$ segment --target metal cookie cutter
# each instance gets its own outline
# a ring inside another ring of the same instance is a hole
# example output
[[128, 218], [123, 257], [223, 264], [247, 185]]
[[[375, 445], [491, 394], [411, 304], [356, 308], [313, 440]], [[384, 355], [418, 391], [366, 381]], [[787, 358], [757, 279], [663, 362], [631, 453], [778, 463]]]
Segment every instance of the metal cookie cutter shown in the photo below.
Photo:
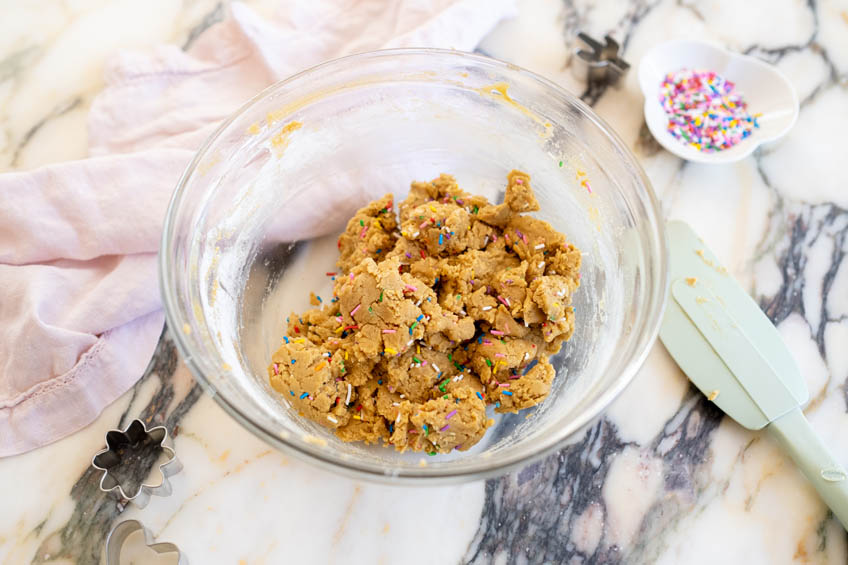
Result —
[[[131, 422], [125, 430], [109, 430], [106, 435], [106, 448], [95, 455], [92, 460], [93, 467], [104, 472], [99, 485], [100, 490], [104, 492], [114, 492], [123, 500], [131, 501], [141, 509], [148, 504], [151, 495], [166, 496], [171, 494], [172, 488], [168, 478], [182, 469], [182, 465], [176, 457], [175, 451], [165, 443], [169, 439], [165, 426], [158, 426], [148, 430], [141, 420], [136, 419]], [[126, 492], [114, 474], [120, 467], [124, 472], [145, 473], [138, 481], [139, 485], [136, 492]], [[158, 467], [163, 481], [157, 485], [146, 484], [142, 482], [151, 466], [159, 456], [161, 451], [165, 452], [168, 459]]]
[[176, 553], [179, 565], [188, 565], [188, 561], [175, 544], [169, 542], [153, 543], [153, 537], [150, 531], [141, 523], [135, 520], [128, 520], [119, 523], [111, 530], [107, 537], [106, 544], [106, 565], [120, 565], [121, 550], [125, 541], [130, 535], [139, 530], [143, 531], [144, 542], [147, 547], [159, 554]]
[[579, 48], [575, 49], [572, 68], [577, 78], [586, 79], [589, 85], [614, 84], [629, 70], [630, 65], [619, 56], [620, 46], [611, 36], [605, 35], [603, 44], [581, 31], [577, 37], [584, 43], [589, 46], [590, 50]]

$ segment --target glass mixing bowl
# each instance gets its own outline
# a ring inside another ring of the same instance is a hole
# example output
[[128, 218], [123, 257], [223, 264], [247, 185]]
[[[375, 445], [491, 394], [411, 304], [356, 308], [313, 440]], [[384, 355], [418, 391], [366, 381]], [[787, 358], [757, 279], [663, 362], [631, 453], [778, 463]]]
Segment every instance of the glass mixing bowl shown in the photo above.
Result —
[[[447, 50], [415, 49], [366, 53], [328, 62], [269, 87], [228, 119], [202, 147], [181, 178], [167, 213], [160, 255], [160, 278], [167, 320], [185, 362], [205, 388], [226, 411], [266, 442], [338, 471], [391, 481], [446, 482], [499, 474], [565, 445], [595, 418], [632, 379], [656, 337], [666, 294], [667, 251], [657, 200], [641, 167], [616, 134], [581, 101], [543, 78], [515, 66], [480, 56]], [[542, 210], [533, 215], [549, 222], [583, 251], [582, 283], [574, 298], [577, 331], [553, 361], [558, 372], [549, 396], [540, 406], [517, 415], [495, 416], [496, 424], [472, 450], [430, 457], [419, 453], [398, 453], [390, 448], [340, 442], [329, 430], [299, 417], [268, 383], [266, 366], [281, 340], [287, 315], [307, 309], [309, 292], [332, 297], [328, 271], [335, 271], [336, 238], [356, 208], [391, 191], [399, 203], [413, 180], [429, 180], [444, 172], [455, 175], [462, 189], [500, 201], [509, 171], [514, 168], [529, 172]]]

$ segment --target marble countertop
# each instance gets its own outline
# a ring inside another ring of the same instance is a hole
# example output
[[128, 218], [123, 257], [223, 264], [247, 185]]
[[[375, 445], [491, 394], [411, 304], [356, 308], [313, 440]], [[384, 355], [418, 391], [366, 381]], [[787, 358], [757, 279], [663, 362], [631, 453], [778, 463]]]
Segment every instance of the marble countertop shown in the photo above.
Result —
[[[97, 563], [107, 531], [120, 518], [141, 518], [159, 540], [177, 542], [193, 563], [648, 563], [843, 564], [848, 562], [848, 537], [800, 474], [768, 437], [741, 429], [692, 388], [659, 342], [631, 386], [576, 444], [503, 478], [440, 488], [401, 488], [358, 482], [324, 472], [270, 448], [235, 423], [198, 387], [165, 335], [144, 378], [87, 428], [43, 449], [0, 461], [0, 563]], [[481, 45], [479, 51], [537, 71], [578, 93], [612, 124], [643, 164], [669, 217], [688, 220], [775, 322], [799, 364], [812, 394], [805, 413], [842, 463], [848, 465], [848, 206], [844, 132], [848, 110], [848, 4], [843, 0], [588, 1], [524, 0], [518, 18], [502, 23]], [[218, 0], [75, 1], [47, 0], [23, 4], [0, 23], [0, 170], [21, 169], [84, 156], [86, 110], [100, 87], [104, 59], [119, 49], [168, 42], [186, 44], [225, 13]], [[635, 72], [629, 73], [617, 88], [588, 90], [569, 70], [569, 53], [578, 29], [598, 35], [609, 32], [624, 43], [624, 57], [633, 64], [655, 42], [672, 37], [705, 37], [774, 63], [788, 75], [801, 98], [801, 116], [790, 134], [737, 164], [712, 167], [685, 163], [658, 147], [644, 124]], [[167, 425], [186, 469], [171, 479], [175, 493], [142, 509], [121, 507], [97, 490], [98, 474], [88, 465], [108, 429], [125, 426], [135, 416]], [[248, 1], [262, 13], [272, 1]]]

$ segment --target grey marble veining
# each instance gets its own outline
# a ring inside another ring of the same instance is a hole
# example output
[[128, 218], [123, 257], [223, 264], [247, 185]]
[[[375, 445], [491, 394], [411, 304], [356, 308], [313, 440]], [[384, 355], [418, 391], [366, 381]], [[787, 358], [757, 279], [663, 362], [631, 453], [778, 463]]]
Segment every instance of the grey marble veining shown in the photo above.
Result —
[[[648, 446], [621, 440], [614, 424], [603, 418], [589, 430], [581, 441], [514, 474], [486, 482], [486, 498], [479, 528], [464, 559], [469, 563], [488, 563], [494, 560], [529, 563], [615, 563], [647, 560], [656, 549], [651, 542], [679, 513], [690, 511], [699, 492], [699, 469], [707, 454], [711, 434], [722, 420], [722, 413], [693, 390], [674, 416]], [[623, 548], [615, 543], [605, 543], [603, 527], [605, 508], [603, 491], [613, 460], [627, 447], [652, 455], [661, 461], [664, 495], [647, 511], [641, 533], [645, 540], [630, 548]]]
[[[649, 563], [840, 564], [848, 561], [848, 537], [786, 457], [763, 435], [740, 429], [690, 386], [659, 344], [627, 392], [573, 444], [519, 471], [489, 481], [436, 489], [398, 488], [364, 484], [331, 475], [272, 450], [225, 415], [190, 376], [165, 333], [142, 380], [88, 429], [46, 448], [0, 462], [0, 485], [15, 485], [16, 495], [0, 518], [0, 563], [98, 563], [106, 533], [118, 518], [141, 518], [158, 537], [178, 543], [193, 563], [501, 563], [636, 564]], [[612, 2], [527, 0], [520, 3], [521, 16], [500, 26], [480, 47], [480, 51], [541, 73], [579, 95], [613, 126], [640, 159], [661, 199], [666, 216], [690, 221], [736, 277], [744, 283], [781, 332], [807, 380], [812, 398], [805, 412], [844, 464], [848, 462], [848, 193], [848, 172], [828, 151], [841, 144], [848, 108], [848, 61], [838, 32], [848, 35], [848, 6], [841, 1], [708, 3], [679, 0]], [[712, 39], [775, 64], [785, 72], [798, 90], [802, 107], [799, 122], [785, 139], [766, 146], [738, 165], [716, 168], [685, 163], [663, 151], [645, 128], [634, 70], [642, 53], [657, 41], [683, 35]], [[109, 429], [123, 427], [134, 417], [169, 428], [186, 470], [173, 478], [175, 494], [139, 511], [99, 492], [99, 474], [87, 465]], [[30, 167], [57, 153], [52, 127], [85, 128], [81, 116], [99, 86], [81, 82], [40, 101], [23, 117], [0, 112], [0, 167]], [[635, 66], [618, 87], [589, 89], [571, 74], [569, 53], [579, 29], [600, 36], [609, 32], [622, 42], [624, 58]], [[35, 38], [0, 56], [0, 100], [14, 102], [17, 90], [27, 86], [28, 72], [50, 48], [50, 40]], [[197, 0], [185, 4], [180, 25], [169, 33], [184, 48], [225, 14], [226, 2]], [[425, 552], [409, 552], [410, 542], [423, 534], [439, 541]], [[58, 153], [74, 156], [74, 145]]]
[[[125, 508], [126, 502], [118, 499], [111, 493], [104, 493], [98, 488], [103, 472], [89, 466], [83, 472], [71, 488], [70, 496], [74, 503], [73, 513], [61, 527], [47, 533], [37, 550], [32, 563], [48, 563], [62, 558], [77, 563], [99, 563], [106, 536]], [[149, 427], [164, 425], [175, 438], [179, 433], [179, 422], [197, 401], [202, 392], [198, 384], [192, 381], [188, 393], [178, 399], [175, 390], [175, 378], [179, 360], [175, 344], [164, 330], [151, 362], [140, 382], [129, 393], [128, 408], [120, 416], [115, 429], [123, 429], [135, 418], [142, 420]], [[137, 464], [131, 480], [139, 485], [149, 476], [158, 460], [159, 452], [149, 450]], [[155, 392], [139, 406], [135, 402], [139, 389], [151, 381], [156, 381]], [[45, 524], [41, 523], [34, 528], [33, 534], [40, 535]]]

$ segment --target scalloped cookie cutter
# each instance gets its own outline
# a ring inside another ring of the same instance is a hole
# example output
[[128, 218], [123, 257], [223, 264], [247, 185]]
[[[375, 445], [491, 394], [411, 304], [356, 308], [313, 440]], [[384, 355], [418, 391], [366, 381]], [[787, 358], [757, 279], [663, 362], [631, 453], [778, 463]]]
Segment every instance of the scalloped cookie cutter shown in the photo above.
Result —
[[[116, 429], [108, 431], [106, 435], [106, 448], [95, 454], [92, 460], [92, 467], [104, 472], [98, 487], [103, 492], [114, 492], [123, 500], [132, 502], [140, 508], [146, 507], [151, 495], [168, 496], [173, 492], [168, 478], [181, 470], [182, 465], [177, 458], [174, 449], [167, 445], [168, 435], [165, 426], [158, 426], [148, 430], [141, 420], [135, 419], [123, 430]], [[141, 482], [135, 493], [127, 493], [111, 471], [123, 465], [131, 466], [141, 460], [138, 452], [151, 446], [152, 444], [167, 454], [168, 460], [158, 466], [162, 479], [160, 485]]]

